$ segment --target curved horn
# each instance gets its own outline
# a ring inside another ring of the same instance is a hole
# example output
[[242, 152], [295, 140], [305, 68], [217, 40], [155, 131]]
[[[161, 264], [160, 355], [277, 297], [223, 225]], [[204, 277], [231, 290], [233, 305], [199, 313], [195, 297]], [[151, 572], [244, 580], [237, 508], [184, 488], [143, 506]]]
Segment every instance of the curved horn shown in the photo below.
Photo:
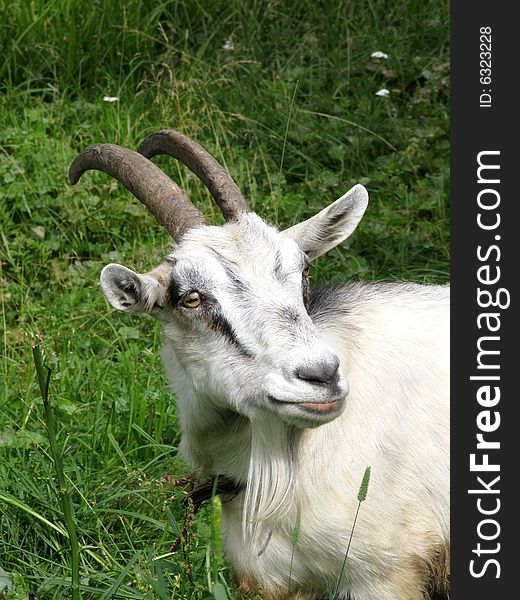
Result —
[[224, 217], [227, 221], [236, 220], [242, 213], [251, 211], [240, 190], [226, 170], [218, 163], [214, 157], [197, 143], [188, 137], [174, 130], [162, 130], [148, 136], [140, 146], [137, 151], [149, 159], [158, 154], [167, 154], [179, 160], [201, 179], [222, 211]]
[[85, 171], [93, 169], [99, 170], [109, 174], [123, 184], [136, 198], [140, 200], [166, 229], [173, 238], [178, 241], [185, 232], [195, 226], [207, 224], [202, 214], [190, 201], [184, 191], [154, 164], [142, 155], [132, 150], [113, 144], [97, 144], [80, 153], [73, 162], [69, 170], [70, 183], [74, 186]]

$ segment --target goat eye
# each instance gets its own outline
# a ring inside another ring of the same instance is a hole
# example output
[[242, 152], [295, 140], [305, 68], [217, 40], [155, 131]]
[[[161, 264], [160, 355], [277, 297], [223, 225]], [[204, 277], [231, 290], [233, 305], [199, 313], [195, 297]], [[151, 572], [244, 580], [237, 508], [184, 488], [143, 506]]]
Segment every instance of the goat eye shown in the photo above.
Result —
[[194, 291], [185, 295], [182, 300], [182, 305], [187, 308], [196, 308], [201, 304], [202, 300], [201, 296], [198, 292]]
[[305, 266], [302, 271], [302, 277], [303, 279], [307, 279], [309, 277], [309, 273], [310, 269], [309, 265], [305, 265]]

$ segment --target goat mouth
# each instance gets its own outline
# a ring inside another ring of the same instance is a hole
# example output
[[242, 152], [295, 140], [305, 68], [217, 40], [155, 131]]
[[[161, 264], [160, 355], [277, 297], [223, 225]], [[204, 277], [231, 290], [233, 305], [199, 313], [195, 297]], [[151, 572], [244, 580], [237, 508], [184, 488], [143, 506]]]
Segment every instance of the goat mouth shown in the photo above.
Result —
[[297, 405], [308, 411], [315, 412], [323, 413], [335, 410], [340, 406], [340, 400], [333, 400], [333, 401], [321, 403], [310, 403], [306, 402], [304, 403], [300, 403]]
[[342, 402], [338, 399], [326, 402], [290, 402], [279, 400], [272, 396], [269, 396], [269, 400], [278, 405], [291, 406], [299, 407], [303, 409], [307, 412], [324, 414], [323, 413], [331, 412], [339, 408]]

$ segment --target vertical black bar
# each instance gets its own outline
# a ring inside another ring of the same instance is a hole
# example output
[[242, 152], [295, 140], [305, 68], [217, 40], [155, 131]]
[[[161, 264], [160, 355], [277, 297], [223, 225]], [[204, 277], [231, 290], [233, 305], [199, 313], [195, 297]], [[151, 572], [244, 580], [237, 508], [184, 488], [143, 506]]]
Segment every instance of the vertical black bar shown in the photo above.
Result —
[[[516, 147], [520, 120], [516, 97], [520, 71], [517, 46], [520, 41], [520, 28], [514, 14], [516, 3], [453, 0], [451, 8], [452, 75], [452, 393], [451, 497], [452, 501], [452, 600], [493, 600], [518, 594], [518, 530], [520, 500], [513, 490], [520, 471], [518, 465], [520, 434], [518, 415], [519, 394], [514, 379], [520, 358], [517, 296], [513, 290], [514, 279], [520, 272], [516, 213], [520, 203], [519, 193], [512, 188], [520, 171], [520, 150]], [[479, 156], [482, 167], [479, 180]], [[475, 467], [471, 469], [472, 454]]]

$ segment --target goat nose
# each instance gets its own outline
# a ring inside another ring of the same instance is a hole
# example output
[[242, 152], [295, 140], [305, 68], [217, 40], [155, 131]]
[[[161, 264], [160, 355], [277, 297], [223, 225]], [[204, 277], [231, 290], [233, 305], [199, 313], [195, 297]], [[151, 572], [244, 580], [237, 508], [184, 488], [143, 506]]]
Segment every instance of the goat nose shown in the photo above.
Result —
[[311, 365], [303, 365], [296, 369], [295, 373], [296, 377], [307, 382], [317, 384], [331, 385], [336, 383], [338, 379], [339, 360], [336, 356], [333, 360], [326, 362], [322, 362]]

